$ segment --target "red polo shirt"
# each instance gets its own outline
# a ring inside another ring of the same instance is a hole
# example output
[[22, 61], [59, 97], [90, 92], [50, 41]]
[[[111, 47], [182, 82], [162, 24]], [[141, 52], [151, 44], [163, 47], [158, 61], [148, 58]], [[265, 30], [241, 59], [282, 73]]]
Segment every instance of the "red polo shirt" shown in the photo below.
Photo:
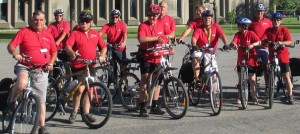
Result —
[[[58, 24], [56, 23], [54, 23], [50, 24], [47, 30], [51, 33], [55, 40], [56, 42], [59, 39], [63, 32], [64, 33], [69, 34], [70, 30], [70, 23], [65, 21], [62, 21], [62, 22]], [[60, 46], [57, 46], [57, 49], [62, 49], [66, 46], [65, 45], [67, 38], [67, 36], [66, 36], [63, 41], [58, 45]]]
[[[124, 35], [127, 34], [127, 26], [124, 21], [120, 21], [116, 23], [117, 24], [109, 23], [105, 24], [102, 28], [99, 33], [103, 34], [102, 35], [107, 33], [107, 42], [111, 44], [119, 44], [124, 42]], [[123, 50], [122, 51], [126, 48], [124, 47], [119, 47], [115, 49], [119, 50]]]
[[176, 30], [176, 24], [174, 18], [170, 16], [167, 14], [166, 14], [162, 17], [162, 19], [160, 15], [159, 20], [162, 20], [169, 29], [173, 32], [177, 31]]
[[197, 46], [201, 48], [202, 47], [206, 45], [206, 44], [210, 44], [213, 48], [217, 48], [218, 46], [218, 41], [221, 35], [225, 34], [224, 33], [222, 29], [219, 24], [213, 23], [209, 29], [207, 29], [202, 25], [194, 30], [192, 38], [195, 38], [197, 41]]
[[[171, 33], [170, 29], [165, 25], [165, 23], [159, 20], [156, 20], [158, 21], [154, 24], [153, 25], [147, 21], [144, 22], [139, 25], [138, 30], [138, 37], [146, 37], [144, 36], [151, 37], [160, 36], [165, 37], [165, 42], [163, 43], [167, 43], [168, 41], [168, 39], [164, 36]], [[146, 50], [147, 48], [151, 48], [155, 46], [161, 46], [162, 44], [155, 41], [153, 42], [144, 43], [140, 44], [139, 48], [143, 50]], [[144, 60], [145, 60], [150, 63], [159, 63], [161, 59], [161, 56], [153, 56], [145, 54]]]
[[[271, 28], [267, 29], [265, 33], [262, 38], [262, 39], [266, 39], [273, 42], [281, 41], [291, 41], [292, 39], [290, 34], [288, 28], [284, 27], [285, 26], [281, 26], [277, 29], [278, 28]], [[282, 63], [289, 63], [289, 51], [288, 47], [283, 47], [285, 48], [278, 48], [278, 54], [277, 56], [281, 64]], [[274, 49], [270, 48], [269, 58], [271, 61], [274, 57]]]
[[[24, 54], [33, 57], [29, 60], [34, 64], [39, 65], [43, 65], [50, 62], [51, 56], [53, 53], [57, 52], [56, 46], [53, 38], [51, 34], [46, 30], [45, 29], [40, 32], [37, 32], [33, 30], [29, 27], [24, 27], [26, 28], [23, 28], [19, 31], [18, 32], [9, 44], [15, 48], [19, 45], [20, 53], [20, 54]], [[27, 64], [23, 63], [21, 63], [25, 65]]]
[[[259, 37], [252, 31], [247, 30], [245, 33], [239, 32], [236, 33], [234, 37], [232, 42], [233, 42], [239, 46], [242, 46], [238, 48], [238, 55], [237, 66], [240, 66], [244, 56], [244, 48], [240, 48], [242, 47], [246, 47], [255, 42], [260, 41]], [[257, 59], [256, 49], [251, 49], [249, 52], [249, 56], [247, 61], [247, 65], [252, 66], [250, 67], [258, 66]]]
[[[87, 35], [82, 31], [81, 30], [77, 30], [73, 31], [67, 41], [67, 45], [73, 48], [73, 51], [78, 51], [81, 56], [80, 58], [85, 59], [91, 60], [95, 60], [96, 58], [96, 54], [97, 46], [101, 48], [105, 48], [106, 47], [105, 43], [97, 31], [91, 29], [91, 30], [88, 31]], [[81, 68], [85, 66], [84, 64], [83, 64], [79, 61], [72, 61], [72, 67], [75, 68]]]
[[189, 23], [188, 28], [194, 29], [202, 25], [203, 24], [202, 19], [203, 18], [197, 18], [195, 19], [190, 22]]
[[261, 39], [263, 35], [266, 30], [266, 29], [271, 28], [273, 27], [272, 23], [268, 18], [264, 18], [260, 21], [255, 18], [251, 21], [253, 22], [251, 23], [248, 30], [255, 32], [260, 39]]

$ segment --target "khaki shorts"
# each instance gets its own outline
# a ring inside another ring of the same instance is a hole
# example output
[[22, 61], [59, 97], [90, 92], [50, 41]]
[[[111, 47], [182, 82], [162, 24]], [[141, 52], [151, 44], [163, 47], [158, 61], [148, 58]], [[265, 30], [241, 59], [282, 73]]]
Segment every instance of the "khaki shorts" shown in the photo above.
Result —
[[[40, 97], [40, 101], [43, 103], [46, 102], [46, 97], [48, 82], [48, 71], [38, 70], [34, 70], [32, 71], [31, 72], [31, 86], [34, 94], [35, 94]], [[18, 78], [19, 73], [23, 72], [28, 73], [29, 68], [19, 63], [18, 62], [15, 66], [15, 70], [14, 70]]]

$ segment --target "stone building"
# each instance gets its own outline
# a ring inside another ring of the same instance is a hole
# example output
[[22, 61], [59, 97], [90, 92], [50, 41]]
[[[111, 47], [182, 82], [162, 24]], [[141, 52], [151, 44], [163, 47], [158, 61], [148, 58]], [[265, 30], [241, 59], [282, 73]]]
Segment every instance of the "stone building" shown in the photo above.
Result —
[[[0, 28], [3, 29], [21, 28], [25, 26], [28, 26], [31, 20], [31, 16], [34, 10], [41, 9], [46, 12], [47, 25], [54, 20], [53, 11], [56, 9], [63, 9], [65, 12], [65, 20], [70, 21], [70, 11], [69, 0], [0, 0]], [[94, 16], [93, 25], [96, 26], [102, 26], [109, 21], [109, 12], [113, 9], [119, 9], [122, 13], [121, 17], [129, 26], [133, 26], [137, 25], [142, 22], [147, 18], [145, 14], [146, 7], [153, 3], [158, 3], [162, 0], [75, 0], [75, 4], [76, 20], [80, 12], [85, 9], [91, 9]], [[253, 5], [260, 0], [210, 0], [211, 2], [215, 1], [215, 3], [218, 21], [223, 21], [226, 17], [226, 13], [236, 9], [239, 16], [251, 16], [253, 13]], [[167, 0], [169, 7], [169, 14], [175, 18], [176, 24], [181, 25], [187, 24], [188, 20], [194, 18], [196, 14], [195, 11], [195, 6], [199, 4], [204, 3], [205, 0]], [[205, 7], [212, 10], [213, 8], [213, 4], [205, 3]], [[270, 5], [269, 0], [262, 0], [266, 5]]]

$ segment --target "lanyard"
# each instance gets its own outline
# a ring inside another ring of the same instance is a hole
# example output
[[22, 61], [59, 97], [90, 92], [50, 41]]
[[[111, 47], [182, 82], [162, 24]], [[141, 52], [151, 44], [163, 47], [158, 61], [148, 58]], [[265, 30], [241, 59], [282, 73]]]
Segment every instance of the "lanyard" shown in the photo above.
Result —
[[210, 28], [204, 28], [204, 31], [207, 37], [208, 43], [209, 45], [211, 42], [212, 29]]

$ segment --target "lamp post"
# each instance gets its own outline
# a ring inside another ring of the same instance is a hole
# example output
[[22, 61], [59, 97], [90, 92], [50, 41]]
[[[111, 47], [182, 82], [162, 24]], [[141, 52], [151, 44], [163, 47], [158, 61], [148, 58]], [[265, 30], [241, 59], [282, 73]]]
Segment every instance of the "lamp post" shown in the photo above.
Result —
[[210, 2], [210, 0], [205, 0], [206, 1], [203, 3], [208, 3], [213, 5], [214, 16], [214, 20], [216, 24], [217, 22], [217, 18], [218, 20], [217, 15], [217, 11], [216, 0], [213, 0], [213, 2]]

